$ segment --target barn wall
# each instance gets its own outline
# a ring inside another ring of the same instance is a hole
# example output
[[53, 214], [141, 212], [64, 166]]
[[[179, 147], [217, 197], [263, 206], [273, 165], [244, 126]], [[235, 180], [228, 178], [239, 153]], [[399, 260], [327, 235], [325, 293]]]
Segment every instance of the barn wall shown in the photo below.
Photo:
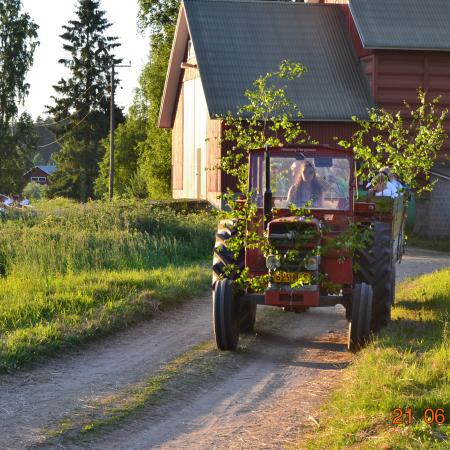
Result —
[[221, 201], [217, 198], [221, 192], [220, 171], [215, 168], [218, 165], [221, 155], [222, 121], [220, 120], [208, 120], [207, 137], [207, 200], [216, 207], [220, 207]]
[[414, 233], [430, 238], [433, 237], [450, 237], [450, 181], [440, 177], [432, 177], [432, 181], [436, 182], [433, 190], [431, 194], [426, 194], [420, 199], [416, 199], [416, 218], [414, 226]]
[[[357, 55], [360, 57], [363, 57], [369, 55], [373, 52], [371, 49], [366, 49], [364, 48], [352, 15], [349, 8], [348, 1], [335, 2], [340, 3], [340, 7], [343, 13], [347, 33], [349, 37], [352, 42]], [[329, 1], [326, 3], [336, 3], [333, 1]]]
[[[376, 51], [374, 56], [373, 75], [373, 85], [374, 99], [379, 106], [389, 111], [395, 112], [399, 110], [405, 110], [404, 101], [417, 106], [417, 89], [421, 88], [427, 92], [430, 98], [441, 96], [441, 107], [450, 108], [450, 52], [398, 51]], [[444, 144], [442, 158], [450, 149], [450, 141], [448, 138]], [[445, 129], [450, 133], [450, 118], [446, 118]]]
[[352, 122], [303, 122], [302, 125], [312, 139], [317, 141], [323, 145], [328, 145], [336, 147], [337, 143], [335, 138], [339, 138], [336, 140], [349, 139], [357, 130], [357, 126]]
[[[200, 89], [201, 83], [198, 68], [188, 68], [183, 70], [182, 82], [179, 87], [179, 94], [174, 115], [174, 120], [172, 132], [172, 194], [174, 198], [184, 198], [188, 199], [205, 198], [214, 205], [220, 207], [220, 202], [217, 198], [220, 194], [221, 181], [219, 171], [212, 169], [216, 166], [220, 156], [221, 120], [212, 120], [208, 118], [205, 109], [204, 120], [199, 120], [198, 108], [200, 101]], [[192, 154], [192, 145], [194, 145], [194, 154]], [[186, 86], [189, 86], [189, 92], [186, 91]], [[191, 88], [195, 82], [195, 89]], [[188, 99], [186, 94], [193, 98]]]
[[[428, 93], [430, 99], [441, 95], [441, 107], [450, 108], [450, 52], [400, 51], [376, 51], [374, 55], [373, 72], [373, 85], [374, 99], [379, 106], [394, 113], [399, 110], [405, 111], [404, 100], [413, 106], [417, 105], [417, 89], [421, 88]], [[450, 236], [450, 182], [444, 179], [438, 178], [435, 188], [430, 195], [417, 201], [415, 232], [425, 236]], [[450, 154], [450, 139], [446, 139], [439, 158], [443, 159]], [[446, 118], [445, 127], [450, 134], [450, 118]]]

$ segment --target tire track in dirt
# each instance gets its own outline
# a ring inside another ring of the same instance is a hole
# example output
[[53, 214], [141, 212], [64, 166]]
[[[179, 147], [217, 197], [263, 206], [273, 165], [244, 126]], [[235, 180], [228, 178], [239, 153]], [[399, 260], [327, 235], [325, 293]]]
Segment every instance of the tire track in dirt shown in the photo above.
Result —
[[[185, 391], [165, 404], [145, 408], [138, 416], [117, 424], [117, 431], [96, 434], [90, 442], [58, 442], [42, 446], [52, 448], [96, 448], [115, 449], [182, 448], [282, 448], [286, 445], [299, 442], [305, 425], [313, 423], [316, 411], [339, 380], [341, 370], [352, 359], [345, 349], [347, 325], [343, 307], [312, 309], [301, 315], [265, 308], [258, 311], [257, 334], [244, 340], [245, 350], [234, 354], [231, 366], [215, 367], [206, 380], [188, 385]], [[0, 377], [0, 449], [27, 448], [44, 440], [43, 430], [52, 427], [63, 418], [86, 408], [90, 403], [122, 390], [149, 377], [163, 364], [197, 344], [212, 339], [210, 293], [204, 297], [189, 301], [175, 311], [161, 313], [155, 318], [70, 354], [50, 361], [44, 366], [19, 374]], [[450, 264], [450, 255], [409, 248], [402, 263], [397, 269], [397, 278], [428, 272]]]

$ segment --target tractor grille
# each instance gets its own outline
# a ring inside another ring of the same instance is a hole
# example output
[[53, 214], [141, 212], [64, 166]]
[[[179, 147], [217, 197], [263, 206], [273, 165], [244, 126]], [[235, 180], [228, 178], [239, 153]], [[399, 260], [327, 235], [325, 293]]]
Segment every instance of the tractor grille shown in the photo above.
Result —
[[300, 249], [304, 248], [309, 250], [319, 245], [321, 236], [319, 224], [316, 219], [307, 220], [302, 218], [293, 217], [295, 218], [276, 219], [269, 223], [268, 236], [270, 243], [277, 247], [295, 248]]
[[319, 222], [315, 219], [307, 219], [300, 217], [290, 217], [286, 218], [276, 219], [269, 223], [268, 232], [269, 242], [278, 250], [281, 255], [279, 270], [290, 272], [305, 271], [304, 263], [306, 255], [311, 256], [311, 251], [319, 245], [321, 236]]

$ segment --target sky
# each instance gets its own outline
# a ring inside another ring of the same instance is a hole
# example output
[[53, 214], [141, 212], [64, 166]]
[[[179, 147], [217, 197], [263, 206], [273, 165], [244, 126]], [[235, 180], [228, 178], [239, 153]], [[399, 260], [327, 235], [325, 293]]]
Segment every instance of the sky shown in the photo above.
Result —
[[[27, 111], [34, 119], [45, 112], [45, 105], [53, 105], [51, 97], [55, 92], [52, 87], [62, 76], [67, 75], [64, 67], [58, 63], [59, 58], [68, 56], [62, 47], [63, 41], [58, 37], [62, 32], [62, 26], [75, 17], [76, 0], [22, 0], [23, 8], [39, 26], [39, 38], [40, 44], [36, 49], [34, 56], [34, 64], [27, 77], [27, 81], [30, 85], [30, 93], [25, 100], [25, 104], [19, 111]], [[120, 87], [116, 90], [116, 103], [127, 110], [133, 100], [133, 92], [137, 85], [140, 72], [148, 57], [149, 45], [148, 37], [140, 35], [137, 28], [137, 0], [101, 0], [100, 5], [102, 10], [106, 11], [106, 17], [112, 24], [108, 31], [109, 35], [117, 36], [122, 45], [116, 49], [116, 56], [124, 59], [122, 64], [127, 64], [131, 61], [132, 68], [118, 68], [118, 76], [121, 81]]]

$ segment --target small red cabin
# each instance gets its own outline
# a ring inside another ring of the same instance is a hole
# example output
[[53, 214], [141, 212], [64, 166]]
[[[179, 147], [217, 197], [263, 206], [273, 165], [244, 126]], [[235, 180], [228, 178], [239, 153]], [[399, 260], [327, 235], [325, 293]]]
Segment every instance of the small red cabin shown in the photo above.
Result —
[[[244, 91], [259, 76], [276, 69], [283, 59], [302, 62], [309, 71], [289, 86], [287, 94], [300, 108], [304, 116], [302, 124], [312, 137], [322, 144], [335, 145], [334, 137], [347, 138], [356, 130], [351, 116], [366, 117], [367, 109], [376, 105], [395, 111], [402, 109], [405, 100], [413, 104], [417, 98], [416, 90], [421, 87], [432, 96], [441, 95], [443, 107], [450, 107], [450, 9], [446, 0], [369, 0], [291, 2], [222, 0], [184, 0], [181, 5], [161, 107], [159, 127], [172, 128], [172, 191], [175, 198], [204, 198], [220, 208], [219, 195], [232, 185], [231, 179], [213, 168], [226, 149], [221, 145], [223, 117], [245, 103]], [[416, 229], [426, 235], [450, 235], [450, 176], [443, 176], [449, 171], [445, 163], [446, 154], [450, 151], [450, 141], [447, 141], [433, 176], [438, 180], [434, 193], [418, 201]]]
[[56, 166], [50, 166], [40, 165], [34, 167], [24, 174], [27, 182], [34, 182], [43, 185], [49, 185], [49, 178], [52, 173], [56, 170]]

